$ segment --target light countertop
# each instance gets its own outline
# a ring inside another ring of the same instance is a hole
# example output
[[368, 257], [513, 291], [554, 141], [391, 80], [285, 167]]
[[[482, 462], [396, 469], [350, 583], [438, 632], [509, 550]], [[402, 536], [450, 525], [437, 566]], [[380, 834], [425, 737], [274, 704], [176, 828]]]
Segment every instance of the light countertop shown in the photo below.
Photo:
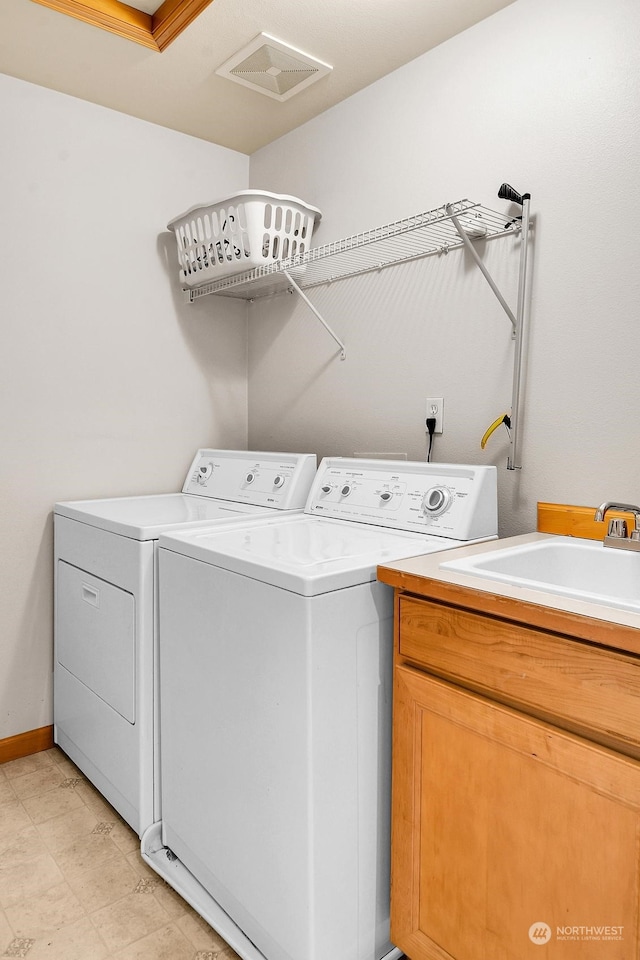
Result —
[[614, 608], [604, 604], [575, 599], [513, 584], [503, 583], [452, 570], [441, 569], [441, 564], [452, 560], [554, 538], [555, 534], [532, 533], [519, 536], [485, 542], [410, 558], [378, 567], [378, 579], [396, 588], [434, 600], [452, 603], [492, 615], [520, 621], [534, 626], [579, 636], [584, 640], [640, 654], [640, 613]]

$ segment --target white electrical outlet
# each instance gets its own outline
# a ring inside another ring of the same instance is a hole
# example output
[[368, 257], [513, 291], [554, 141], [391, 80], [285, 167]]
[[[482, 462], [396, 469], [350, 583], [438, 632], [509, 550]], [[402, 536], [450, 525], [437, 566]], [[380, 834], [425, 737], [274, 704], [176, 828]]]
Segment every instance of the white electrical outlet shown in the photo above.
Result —
[[[425, 419], [431, 418], [435, 418], [436, 423], [434, 432], [437, 434], [443, 434], [443, 398], [427, 398], [426, 403], [426, 410]], [[425, 430], [428, 432], [425, 422]]]

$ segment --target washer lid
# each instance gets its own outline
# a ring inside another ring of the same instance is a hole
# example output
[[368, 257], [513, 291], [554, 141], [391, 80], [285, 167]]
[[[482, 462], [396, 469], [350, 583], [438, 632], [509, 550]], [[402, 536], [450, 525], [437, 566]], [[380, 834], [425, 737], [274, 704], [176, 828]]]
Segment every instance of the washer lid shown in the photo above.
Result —
[[459, 543], [450, 539], [405, 533], [357, 523], [321, 519], [298, 514], [286, 519], [280, 517], [254, 523], [238, 524], [224, 531], [201, 530], [167, 535], [160, 538], [160, 547], [307, 597], [375, 580], [378, 564], [439, 550], [449, 549]]
[[116, 534], [138, 540], [157, 539], [160, 534], [177, 528], [201, 526], [206, 523], [232, 521], [247, 517], [268, 515], [274, 512], [271, 508], [236, 502], [210, 499], [183, 494], [163, 494], [146, 496], [65, 502], [55, 504], [55, 514], [67, 517]]

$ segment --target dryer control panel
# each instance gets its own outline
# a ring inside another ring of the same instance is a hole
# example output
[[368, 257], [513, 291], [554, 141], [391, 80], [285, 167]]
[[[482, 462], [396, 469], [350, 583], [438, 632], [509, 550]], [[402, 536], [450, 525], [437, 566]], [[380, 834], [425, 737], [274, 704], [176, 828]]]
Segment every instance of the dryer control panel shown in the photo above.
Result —
[[199, 449], [186, 477], [182, 492], [191, 495], [289, 510], [303, 507], [316, 472], [317, 462], [315, 455], [303, 454]]
[[497, 535], [497, 471], [495, 466], [484, 466], [338, 458], [325, 458], [321, 463], [307, 501], [306, 513], [324, 517], [373, 524], [390, 528], [441, 536], [462, 541]]

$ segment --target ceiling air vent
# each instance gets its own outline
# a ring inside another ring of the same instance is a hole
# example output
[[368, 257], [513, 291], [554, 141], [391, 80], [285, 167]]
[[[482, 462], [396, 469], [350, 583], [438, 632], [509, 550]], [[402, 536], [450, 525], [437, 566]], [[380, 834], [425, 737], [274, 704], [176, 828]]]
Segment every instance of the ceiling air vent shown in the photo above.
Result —
[[332, 71], [331, 66], [262, 32], [249, 44], [229, 59], [216, 70], [216, 74], [227, 78], [279, 101], [284, 101]]

